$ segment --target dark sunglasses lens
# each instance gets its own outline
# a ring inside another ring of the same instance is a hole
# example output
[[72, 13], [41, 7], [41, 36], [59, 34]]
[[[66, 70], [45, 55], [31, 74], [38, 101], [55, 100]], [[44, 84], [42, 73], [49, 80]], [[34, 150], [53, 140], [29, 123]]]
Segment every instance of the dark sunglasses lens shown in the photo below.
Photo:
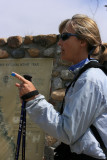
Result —
[[62, 40], [64, 41], [68, 39], [69, 37], [69, 35], [67, 34], [62, 34], [61, 37]]

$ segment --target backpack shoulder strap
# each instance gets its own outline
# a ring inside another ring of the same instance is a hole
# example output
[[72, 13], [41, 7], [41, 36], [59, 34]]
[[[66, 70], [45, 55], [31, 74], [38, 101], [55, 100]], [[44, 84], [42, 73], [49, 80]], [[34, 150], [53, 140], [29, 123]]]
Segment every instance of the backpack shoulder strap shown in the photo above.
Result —
[[100, 144], [100, 146], [106, 156], [106, 160], [107, 158], [107, 148], [106, 148], [104, 143], [99, 133], [98, 132], [98, 131], [94, 125], [92, 124], [90, 127], [90, 128], [94, 135], [96, 139]]
[[[71, 85], [72, 85], [73, 88], [75, 84], [75, 83], [81, 74], [87, 70], [87, 69], [92, 68], [104, 68], [103, 67], [99, 62], [95, 61], [90, 61], [90, 62], [86, 64], [83, 68], [80, 69], [78, 73], [74, 78], [66, 89], [65, 96], [67, 92]], [[60, 111], [60, 114], [64, 113], [63, 112], [63, 105], [65, 101], [65, 99], [64, 97]], [[107, 64], [107, 63], [106, 62], [106, 64]], [[105, 69], [103, 69], [103, 70], [104, 70]]]
[[75, 77], [72, 82], [73, 88], [75, 84], [75, 83], [82, 73], [86, 71], [87, 69], [92, 68], [101, 68], [99, 69], [103, 70], [104, 73], [107, 74], [107, 72], [104, 66], [99, 63], [100, 62], [94, 61], [90, 61], [90, 62], [86, 64], [83, 68], [80, 69], [78, 73]]

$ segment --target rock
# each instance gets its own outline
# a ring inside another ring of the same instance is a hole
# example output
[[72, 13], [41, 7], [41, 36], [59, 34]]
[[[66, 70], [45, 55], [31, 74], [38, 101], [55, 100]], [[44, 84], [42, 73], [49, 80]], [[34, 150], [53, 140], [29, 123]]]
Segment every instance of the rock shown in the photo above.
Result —
[[56, 54], [59, 55], [61, 54], [61, 48], [58, 46], [56, 50]]
[[0, 38], [0, 46], [2, 46], [6, 44], [7, 43], [7, 39], [5, 38]]
[[43, 52], [43, 55], [46, 57], [53, 57], [55, 52], [54, 49], [55, 48], [49, 48], [47, 49]]
[[61, 78], [64, 80], [72, 80], [74, 76], [74, 75], [71, 71], [67, 70], [62, 70], [61, 73]]
[[25, 44], [31, 44], [33, 41], [33, 36], [25, 36], [24, 43]]
[[57, 40], [57, 35], [53, 34], [50, 34], [46, 36], [47, 42], [48, 42], [48, 46], [55, 44]]
[[8, 58], [9, 56], [8, 52], [4, 50], [0, 49], [0, 58]]
[[54, 145], [57, 141], [55, 138], [49, 135], [46, 135], [45, 139], [48, 146], [50, 146]]
[[66, 66], [68, 69], [72, 64], [73, 66], [73, 63], [65, 61], [60, 58], [59, 61], [59, 65]]
[[60, 75], [60, 71], [56, 71], [58, 70], [52, 72], [52, 77], [56, 77]]
[[56, 43], [57, 39], [57, 35], [53, 34], [48, 34], [50, 35], [42, 35], [34, 36], [34, 42], [37, 43], [38, 43], [42, 46], [47, 47]]
[[25, 55], [25, 51], [24, 50], [19, 48], [20, 49], [17, 49], [11, 52], [13, 53], [11, 53], [12, 57], [19, 59], [17, 58], [23, 58]]
[[53, 148], [46, 146], [45, 145], [44, 152], [44, 160], [54, 160], [54, 152]]
[[62, 88], [62, 82], [61, 78], [57, 77], [55, 79], [54, 77], [53, 83], [53, 87], [55, 90], [58, 89]]
[[52, 99], [59, 101], [62, 101], [65, 95], [65, 89], [58, 89], [60, 90], [53, 91], [51, 94]]
[[11, 36], [13, 37], [9, 37], [7, 41], [8, 42], [8, 46], [12, 48], [15, 48], [20, 47], [21, 43], [22, 45], [22, 37], [20, 36]]
[[38, 57], [40, 52], [40, 50], [36, 48], [32, 48], [27, 50], [30, 56], [33, 57]]

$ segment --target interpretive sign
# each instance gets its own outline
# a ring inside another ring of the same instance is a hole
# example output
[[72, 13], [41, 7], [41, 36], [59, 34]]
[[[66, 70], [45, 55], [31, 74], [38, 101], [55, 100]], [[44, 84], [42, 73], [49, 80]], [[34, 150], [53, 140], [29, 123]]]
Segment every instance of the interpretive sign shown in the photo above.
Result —
[[[17, 141], [17, 137], [19, 125], [20, 116], [21, 108], [21, 104], [19, 96], [18, 90], [15, 86], [15, 82], [20, 82], [16, 78], [11, 76], [11, 72], [15, 72], [21, 75], [25, 75], [28, 74], [32, 76], [32, 81], [35, 86], [39, 91], [41, 94], [45, 95], [45, 96], [48, 101], [49, 96], [52, 67], [53, 60], [52, 59], [44, 58], [26, 58], [22, 59], [16, 59], [18, 60], [12, 59], [6, 59], [0, 60], [0, 160], [14, 160], [15, 149]], [[26, 160], [42, 160], [44, 147], [44, 133], [36, 124], [32, 122], [28, 115], [27, 114], [26, 139]], [[19, 160], [21, 160], [21, 151], [20, 149]], [[21, 150], [21, 145], [20, 148]]]

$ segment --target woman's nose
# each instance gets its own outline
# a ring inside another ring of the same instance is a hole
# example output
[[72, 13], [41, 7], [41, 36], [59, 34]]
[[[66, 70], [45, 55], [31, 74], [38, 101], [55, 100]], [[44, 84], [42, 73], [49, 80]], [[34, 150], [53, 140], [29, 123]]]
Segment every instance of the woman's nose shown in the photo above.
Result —
[[62, 45], [62, 40], [60, 38], [57, 44], [60, 46]]

